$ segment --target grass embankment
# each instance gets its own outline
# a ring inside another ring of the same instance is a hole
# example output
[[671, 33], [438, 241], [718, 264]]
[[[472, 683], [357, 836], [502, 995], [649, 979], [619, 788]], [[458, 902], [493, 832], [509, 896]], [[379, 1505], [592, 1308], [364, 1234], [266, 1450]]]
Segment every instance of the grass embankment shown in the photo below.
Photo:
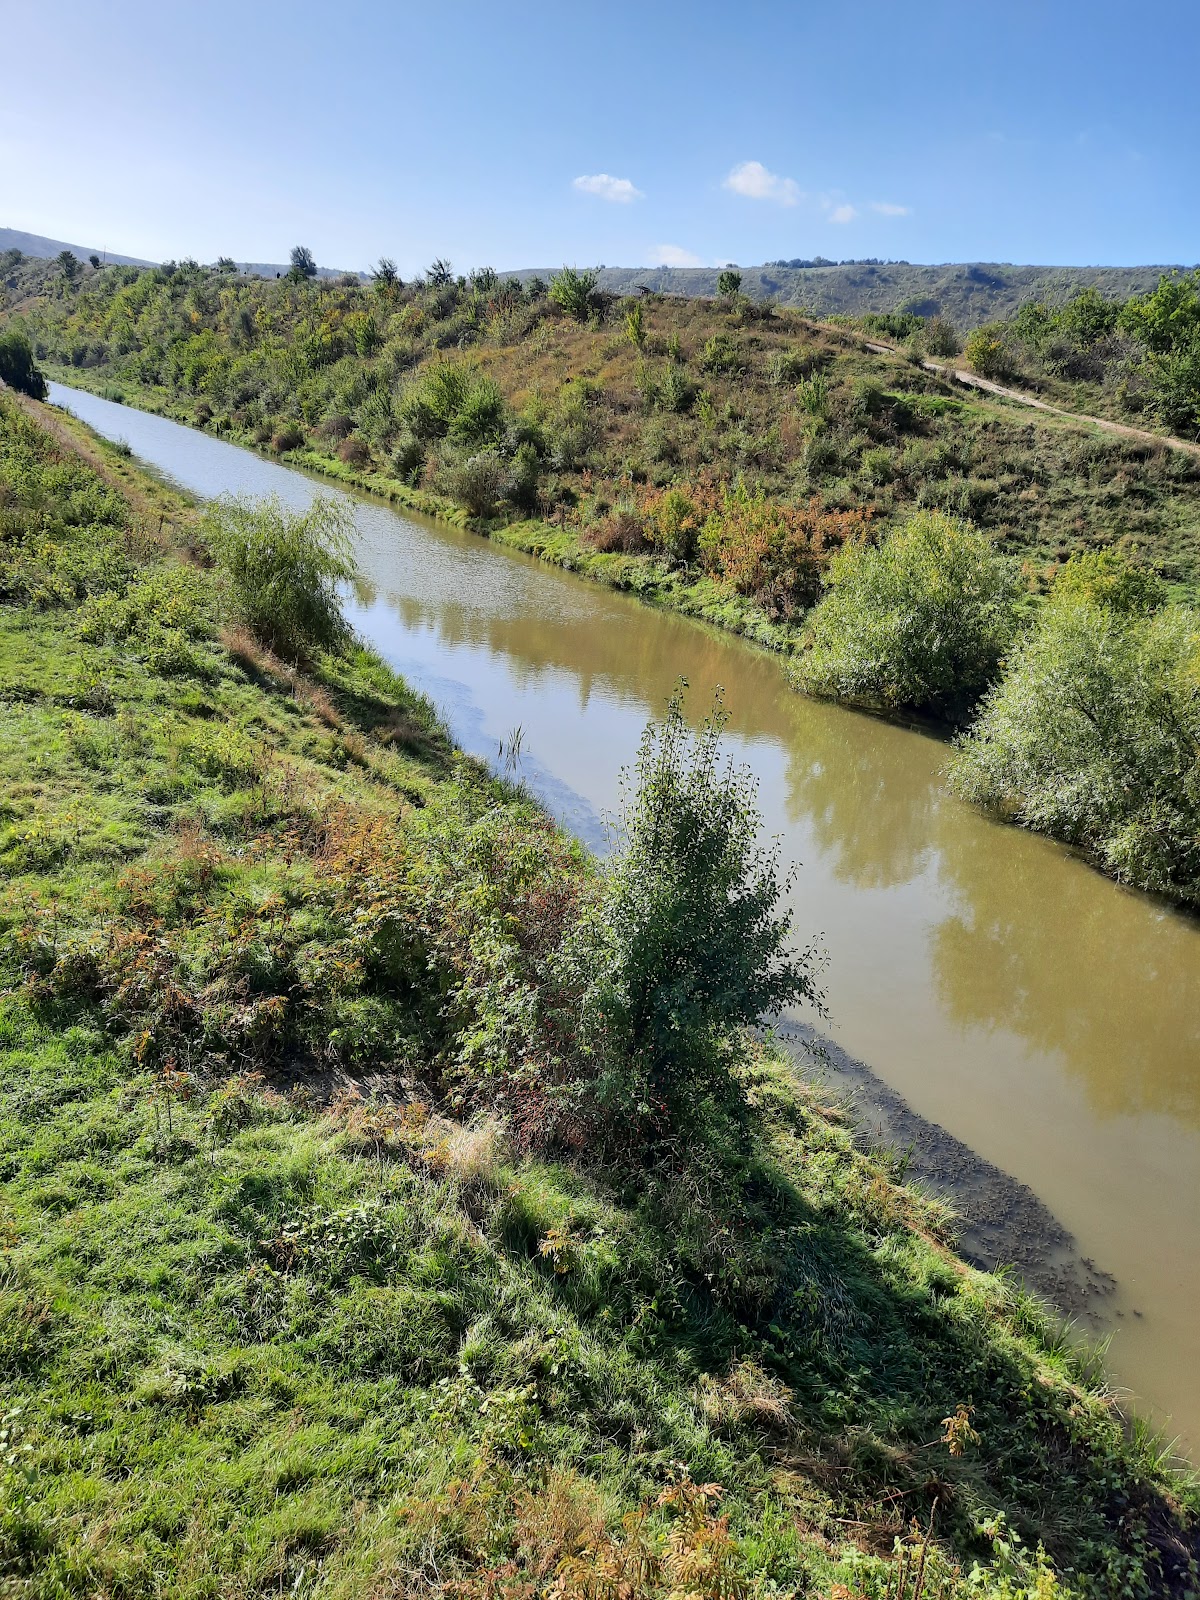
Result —
[[4, 1397], [0, 1576], [12, 1595], [610, 1595], [916, 1595], [929, 1595], [1184, 1594], [1194, 1577], [1195, 1505], [1014, 1284], [970, 1270], [952, 1253], [947, 1215], [856, 1150], [837, 1117], [767, 1054], [746, 1057], [749, 1143], [733, 1157], [699, 1143], [633, 1166], [545, 1151], [529, 1020], [543, 1004], [547, 954], [596, 871], [530, 802], [451, 750], [428, 706], [361, 649], [288, 667], [223, 622], [229, 601], [186, 505], [85, 440], [94, 467], [18, 409], [0, 395], [0, 612], [2, 957], [0, 1378]]

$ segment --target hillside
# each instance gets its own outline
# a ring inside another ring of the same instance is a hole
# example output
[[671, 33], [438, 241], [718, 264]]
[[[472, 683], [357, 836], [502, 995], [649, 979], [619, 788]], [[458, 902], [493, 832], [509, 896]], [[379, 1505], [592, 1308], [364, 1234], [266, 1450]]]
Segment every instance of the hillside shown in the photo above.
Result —
[[279, 628], [240, 587], [215, 524], [66, 421], [0, 394], [0, 692], [5, 706], [0, 814], [0, 1157], [5, 1177], [0, 1363], [4, 1392], [0, 1581], [22, 1596], [384, 1595], [656, 1600], [896, 1593], [930, 1600], [1184, 1595], [1196, 1558], [1195, 1499], [1166, 1477], [1143, 1430], [1127, 1434], [1096, 1373], [1012, 1284], [963, 1266], [945, 1213], [853, 1147], [837, 1113], [738, 1029], [722, 1031], [726, 1102], [689, 1091], [687, 1137], [660, 1121], [650, 1144], [591, 1096], [625, 1071], [619, 1051], [578, 1067], [589, 1014], [568, 953], [606, 903], [605, 878], [527, 799], [453, 752], [428, 707], [351, 639], [310, 652], [304, 668], [273, 655], [250, 626]]
[[[106, 264], [152, 266], [156, 264], [144, 259], [116, 253], [102, 248], [81, 246], [9, 228], [0, 228], [0, 256], [13, 250], [36, 261], [51, 261], [65, 250], [71, 252], [81, 262], [87, 262], [93, 254], [99, 255]], [[288, 269], [288, 263], [271, 263], [240, 261], [236, 263], [237, 271], [247, 275], [271, 278], [283, 275]], [[345, 269], [317, 267], [317, 276], [340, 277]]]
[[671, 591], [673, 601], [765, 637], [794, 628], [816, 596], [831, 551], [863, 529], [882, 531], [917, 506], [966, 515], [991, 534], [1037, 589], [1073, 551], [1116, 548], [1157, 566], [1171, 583], [1193, 590], [1200, 579], [1200, 464], [1194, 456], [1032, 412], [956, 384], [922, 366], [919, 347], [878, 354], [859, 333], [751, 302], [651, 297], [623, 306], [597, 299], [572, 316], [539, 289], [490, 276], [416, 285], [256, 282], [197, 268], [146, 272], [116, 267], [66, 285], [48, 269], [22, 268], [8, 317], [28, 329], [40, 356], [55, 373], [399, 495], [438, 511], [509, 524], [532, 520], [575, 541], [579, 558], [609, 563], [616, 582]]
[[[796, 268], [777, 263], [740, 268], [743, 292], [754, 300], [769, 299], [780, 305], [802, 309], [817, 318], [903, 311], [946, 318], [963, 331], [1014, 314], [1022, 304], [1034, 299], [1062, 300], [1082, 288], [1093, 287], [1107, 298], [1120, 299], [1152, 290], [1166, 266], [1122, 267], [1023, 266], [1000, 263], [915, 264], [904, 262], [866, 262]], [[603, 268], [598, 275], [601, 289], [624, 296], [645, 289], [658, 294], [715, 297], [721, 268], [707, 268]], [[536, 275], [548, 280], [552, 269], [524, 269], [514, 275], [525, 281]]]

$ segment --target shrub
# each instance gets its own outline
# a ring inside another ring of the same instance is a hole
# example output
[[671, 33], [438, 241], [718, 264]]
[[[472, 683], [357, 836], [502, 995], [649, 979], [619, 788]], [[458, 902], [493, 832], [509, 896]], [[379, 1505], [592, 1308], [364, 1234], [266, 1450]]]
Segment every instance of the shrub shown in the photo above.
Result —
[[674, 487], [648, 499], [644, 508], [646, 530], [656, 549], [676, 564], [688, 564], [695, 558], [703, 516], [691, 499], [680, 488]]
[[304, 435], [301, 429], [294, 423], [288, 423], [272, 434], [270, 442], [272, 450], [277, 454], [301, 447], [304, 442]]
[[508, 467], [504, 459], [494, 452], [482, 452], [444, 466], [439, 473], [438, 487], [465, 508], [472, 516], [487, 517], [494, 513], [497, 504], [505, 495], [509, 479]]
[[588, 528], [585, 535], [589, 543], [597, 550], [604, 553], [642, 554], [650, 548], [641, 517], [631, 505], [616, 506], [609, 514]]
[[894, 710], [903, 707], [954, 717], [969, 708], [988, 686], [1014, 631], [1014, 581], [986, 535], [969, 524], [931, 510], [918, 513], [876, 547], [851, 543], [831, 559], [827, 593], [813, 613], [796, 673], [801, 687], [813, 693]]
[[565, 265], [561, 271], [552, 277], [548, 291], [549, 299], [569, 316], [578, 321], [586, 321], [592, 313], [600, 307], [601, 299], [597, 289], [598, 273], [593, 269], [580, 271]]
[[344, 463], [353, 467], [361, 467], [369, 465], [371, 461], [371, 453], [366, 441], [356, 435], [350, 435], [337, 446], [337, 457]]
[[745, 1050], [742, 1030], [784, 1006], [803, 1000], [820, 1005], [815, 951], [791, 948], [791, 916], [779, 903], [787, 885], [776, 849], [758, 846], [760, 822], [753, 775], [722, 761], [721, 736], [725, 718], [719, 702], [693, 739], [684, 720], [682, 683], [670, 699], [663, 724], [646, 728], [633, 772], [625, 774], [620, 847], [609, 871], [595, 919], [585, 925], [573, 957], [584, 976], [584, 1038], [600, 1069], [595, 1090], [619, 1120], [613, 1131], [659, 1140], [688, 1128], [701, 1129], [714, 1109], [737, 1114], [745, 1103], [735, 1069]]
[[721, 298], [729, 300], [735, 299], [740, 292], [742, 284], [742, 275], [737, 271], [726, 269], [719, 274], [717, 285], [718, 294]]
[[962, 346], [953, 322], [941, 317], [933, 317], [926, 326], [924, 337], [925, 350], [930, 356], [943, 359], [953, 357], [960, 353]]
[[865, 511], [825, 511], [816, 497], [804, 508], [771, 502], [762, 490], [751, 494], [741, 482], [725, 489], [706, 520], [700, 539], [705, 566], [726, 578], [740, 593], [751, 596], [773, 616], [787, 617], [816, 600], [824, 570], [833, 551], [847, 541], [862, 536], [868, 523]]
[[720, 333], [710, 337], [705, 346], [701, 361], [701, 365], [705, 371], [715, 375], [723, 374], [728, 375], [740, 373], [744, 368], [744, 360], [734, 341], [726, 334]]
[[1200, 613], [1161, 602], [1163, 595], [1138, 572], [1090, 559], [1067, 564], [1032, 630], [1016, 650], [1004, 676], [985, 701], [977, 722], [959, 747], [951, 776], [958, 792], [1027, 825], [1090, 851], [1112, 875], [1142, 888], [1200, 902]]
[[45, 400], [48, 391], [45, 379], [36, 365], [32, 348], [26, 336], [14, 328], [0, 333], [0, 380], [9, 386], [38, 400]]
[[229, 499], [219, 502], [207, 512], [203, 525], [205, 539], [228, 583], [235, 613], [263, 644], [286, 659], [296, 661], [316, 650], [344, 647], [350, 634], [339, 603], [339, 586], [351, 580], [356, 572], [350, 553], [351, 513], [341, 503], [319, 496], [306, 512], [293, 512], [276, 500]]
[[972, 331], [965, 343], [965, 357], [976, 373], [988, 379], [996, 379], [1007, 375], [1011, 370], [1011, 361], [1002, 331], [995, 325], [986, 325]]

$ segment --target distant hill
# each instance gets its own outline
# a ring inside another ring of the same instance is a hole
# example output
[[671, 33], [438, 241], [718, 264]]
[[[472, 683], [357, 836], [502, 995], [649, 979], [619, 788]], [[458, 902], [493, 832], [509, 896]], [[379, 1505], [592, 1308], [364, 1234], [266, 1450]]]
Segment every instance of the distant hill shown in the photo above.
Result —
[[[1174, 268], [1163, 265], [1124, 268], [1016, 265], [991, 263], [925, 265], [904, 263], [849, 263], [801, 268], [771, 264], [741, 268], [743, 293], [754, 299], [773, 299], [777, 304], [804, 309], [817, 318], [901, 310], [946, 317], [964, 330], [1012, 315], [1027, 299], [1064, 299], [1079, 288], [1092, 285], [1109, 298], [1121, 299], [1153, 289], [1161, 274]], [[684, 296], [715, 296], [720, 267], [705, 268], [605, 268], [600, 271], [600, 286], [611, 293], [630, 294], [642, 287], [653, 292]], [[510, 275], [526, 280], [536, 275], [548, 279], [555, 268], [522, 269]]]
[[[25, 256], [42, 259], [52, 259], [67, 249], [84, 262], [93, 254], [99, 255], [108, 264], [152, 266], [158, 263], [96, 247], [85, 247], [9, 228], [0, 228], [0, 252], [17, 248]], [[238, 271], [246, 275], [273, 278], [284, 274], [288, 269], [288, 263], [263, 263], [237, 262]], [[318, 267], [318, 276], [329, 278], [343, 276], [343, 269]], [[361, 278], [364, 274], [354, 273], [353, 276]]]
[[105, 250], [100, 247], [81, 246], [10, 228], [0, 228], [0, 251], [16, 249], [26, 256], [51, 260], [67, 249], [84, 262], [93, 254], [100, 255], [105, 262], [113, 264], [148, 266], [156, 264], [144, 259]]

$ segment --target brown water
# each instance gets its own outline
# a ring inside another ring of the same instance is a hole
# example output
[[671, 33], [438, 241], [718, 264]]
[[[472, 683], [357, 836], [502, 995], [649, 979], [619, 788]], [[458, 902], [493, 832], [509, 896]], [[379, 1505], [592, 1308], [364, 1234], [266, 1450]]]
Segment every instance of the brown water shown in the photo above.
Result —
[[[459, 744], [487, 757], [518, 724], [523, 729], [524, 777], [559, 817], [591, 843], [604, 844], [602, 816], [616, 804], [618, 771], [680, 674], [690, 681], [689, 714], [702, 715], [718, 683], [725, 688], [733, 753], [756, 771], [767, 826], [799, 868], [794, 891], [797, 931], [825, 938], [833, 1038], [935, 1123], [1031, 1188], [1117, 1286], [1099, 1316], [1113, 1333], [1110, 1372], [1187, 1445], [1200, 1446], [1200, 924], [1119, 888], [1052, 843], [995, 823], [947, 795], [940, 776], [946, 748], [932, 738], [799, 697], [785, 687], [779, 662], [737, 641], [458, 532], [354, 498], [364, 587], [351, 606], [356, 625], [394, 665], [441, 706]], [[54, 399], [197, 495], [274, 492], [297, 505], [326, 490], [303, 475], [176, 424], [54, 385]]]

